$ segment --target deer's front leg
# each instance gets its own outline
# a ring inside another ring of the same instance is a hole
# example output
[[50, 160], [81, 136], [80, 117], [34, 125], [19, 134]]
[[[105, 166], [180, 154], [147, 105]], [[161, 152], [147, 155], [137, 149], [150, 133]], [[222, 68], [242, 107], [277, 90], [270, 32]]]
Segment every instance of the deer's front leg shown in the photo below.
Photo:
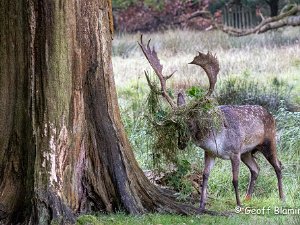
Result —
[[234, 188], [236, 197], [236, 201], [238, 206], [241, 206], [240, 197], [239, 198], [238, 184], [239, 170], [241, 158], [240, 160], [240, 154], [235, 154], [231, 157], [232, 171], [233, 177], [232, 181]]
[[207, 197], [207, 187], [208, 179], [210, 172], [214, 165], [215, 159], [215, 157], [210, 155], [209, 153], [205, 152], [205, 167], [203, 173], [203, 180], [201, 192], [200, 205], [199, 211], [200, 213], [204, 211], [205, 210], [205, 206]]

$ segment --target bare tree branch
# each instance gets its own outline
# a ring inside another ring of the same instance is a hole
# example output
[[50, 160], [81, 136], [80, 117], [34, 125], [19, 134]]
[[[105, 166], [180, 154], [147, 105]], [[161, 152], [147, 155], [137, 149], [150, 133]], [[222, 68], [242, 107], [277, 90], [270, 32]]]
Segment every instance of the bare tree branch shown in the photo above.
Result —
[[191, 14], [187, 19], [188, 20], [190, 20], [197, 17], [201, 17], [209, 19], [211, 19], [212, 16], [210, 12], [208, 11], [202, 10], [198, 10], [200, 11], [197, 11]]
[[300, 15], [293, 16], [298, 12], [300, 12], [300, 5], [294, 5], [290, 10], [279, 15], [274, 17], [270, 17], [263, 20], [260, 24], [255, 27], [251, 29], [240, 29], [229, 27], [222, 26], [215, 24], [216, 27], [229, 34], [235, 36], [245, 36], [247, 35], [256, 33], [257, 34], [265, 32], [272, 29], [276, 29], [285, 26], [299, 26], [300, 24]]

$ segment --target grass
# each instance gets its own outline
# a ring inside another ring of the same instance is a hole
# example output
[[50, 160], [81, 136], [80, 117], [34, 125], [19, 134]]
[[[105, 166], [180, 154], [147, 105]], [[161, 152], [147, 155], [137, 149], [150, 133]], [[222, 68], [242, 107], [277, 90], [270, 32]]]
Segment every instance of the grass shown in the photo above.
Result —
[[153, 224], [158, 225], [162, 224], [163, 225], [202, 225], [219, 224], [242, 225], [259, 225], [263, 223], [267, 225], [280, 224], [289, 224], [293, 225], [299, 224], [300, 218], [293, 216], [288, 217], [283, 215], [279, 216], [265, 215], [247, 215], [243, 214], [239, 215], [235, 215], [227, 217], [221, 217], [204, 215], [200, 216], [190, 216], [170, 215], [154, 214], [150, 214], [139, 216], [129, 216], [122, 213], [118, 213], [113, 215], [97, 215], [93, 216], [89, 215], [83, 216], [77, 221], [77, 225], [137, 225], [148, 225]]
[[[236, 38], [217, 31], [204, 32], [192, 31], [167, 31], [160, 33], [147, 34], [145, 38], [151, 37], [163, 65], [165, 74], [169, 74], [175, 70], [178, 70], [168, 85], [173, 89], [186, 89], [195, 85], [208, 86], [208, 82], [204, 72], [195, 66], [187, 65], [193, 58], [197, 50], [204, 51], [209, 50], [217, 54], [221, 68], [216, 88], [216, 94], [220, 102], [225, 104], [263, 104], [272, 111], [276, 118], [278, 130], [277, 135], [278, 143], [277, 147], [279, 157], [284, 167], [283, 172], [283, 183], [287, 201], [283, 203], [278, 200], [277, 183], [274, 170], [266, 161], [261, 154], [257, 154], [257, 161], [261, 169], [255, 189], [253, 198], [251, 202], [243, 202], [243, 206], [255, 209], [271, 208], [270, 214], [258, 215], [252, 215], [245, 212], [241, 214], [234, 214], [235, 198], [231, 181], [231, 166], [229, 161], [218, 159], [209, 179], [209, 197], [207, 207], [212, 210], [233, 212], [232, 216], [228, 217], [208, 216], [188, 216], [153, 214], [138, 216], [129, 216], [122, 213], [111, 215], [98, 214], [81, 216], [78, 220], [77, 224], [263, 224], [300, 224], [300, 215], [274, 215], [274, 207], [295, 208], [300, 208], [300, 144], [300, 113], [287, 111], [286, 107], [292, 104], [295, 111], [299, 110], [300, 100], [300, 27], [294, 27], [258, 35]], [[119, 34], [114, 38], [113, 53], [113, 62], [116, 84], [123, 121], [137, 160], [143, 169], [153, 169], [153, 156], [149, 147], [152, 141], [147, 130], [147, 121], [145, 117], [145, 107], [148, 90], [144, 76], [144, 70], [152, 71], [149, 65], [144, 58], [136, 43], [139, 38], [139, 34]], [[180, 160], [187, 160], [190, 167], [194, 167], [201, 171], [203, 167], [203, 151], [193, 145], [189, 145], [188, 149], [179, 155]], [[240, 194], [242, 198], [248, 186], [249, 170], [242, 164], [240, 174]]]

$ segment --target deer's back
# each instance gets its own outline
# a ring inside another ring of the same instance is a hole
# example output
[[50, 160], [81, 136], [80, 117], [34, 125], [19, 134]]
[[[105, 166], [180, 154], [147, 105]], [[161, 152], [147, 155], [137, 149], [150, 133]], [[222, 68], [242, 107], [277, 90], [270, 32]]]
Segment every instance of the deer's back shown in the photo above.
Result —
[[219, 107], [223, 115], [224, 121], [222, 128], [218, 131], [211, 132], [204, 140], [200, 141], [198, 139], [199, 146], [215, 154], [219, 157], [226, 159], [229, 159], [231, 154], [241, 152], [241, 154], [252, 150], [268, 141], [275, 139], [275, 121], [272, 115], [263, 107], [255, 105], [245, 105], [241, 106], [229, 105], [223, 105]]
[[[253, 138], [256, 136], [264, 137], [273, 136], [275, 133], [275, 120], [271, 113], [269, 113], [266, 109], [261, 106], [255, 105], [243, 105], [241, 106], [229, 105], [218, 106], [222, 112], [224, 116], [225, 121], [224, 126], [228, 129], [238, 129], [242, 137], [245, 136], [245, 138]], [[245, 140], [248, 141], [250, 140]]]

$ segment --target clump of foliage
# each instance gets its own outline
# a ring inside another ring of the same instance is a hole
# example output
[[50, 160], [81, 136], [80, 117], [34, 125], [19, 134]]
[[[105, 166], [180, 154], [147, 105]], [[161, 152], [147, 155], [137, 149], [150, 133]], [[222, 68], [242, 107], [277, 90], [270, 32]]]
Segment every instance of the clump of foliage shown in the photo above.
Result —
[[[161, 9], [164, 5], [166, 1], [158, 0], [122, 0], [112, 0], [113, 7], [119, 9], [121, 9], [129, 7], [129, 6], [143, 3], [146, 6], [153, 7], [157, 9]], [[194, 0], [190, 1], [193, 3], [197, 3], [201, 0]], [[185, 3], [189, 0], [181, 0], [181, 2]]]
[[192, 169], [191, 164], [188, 160], [185, 159], [181, 160], [177, 163], [177, 170], [167, 175], [166, 180], [168, 186], [172, 187], [177, 191], [179, 191], [181, 195], [179, 197], [184, 199], [186, 197], [190, 195], [193, 191], [193, 187], [188, 177], [192, 172]]
[[258, 81], [254, 82], [247, 79], [236, 77], [229, 77], [227, 80], [223, 81], [217, 91], [217, 99], [220, 104], [230, 104], [243, 105], [247, 104], [252, 105], [260, 105], [272, 112], [276, 112], [280, 108], [280, 104], [281, 100], [284, 100], [285, 107], [289, 107], [293, 105], [291, 101], [291, 94], [293, 87], [291, 86], [287, 86], [285, 82], [282, 81], [275, 78], [268, 84], [268, 86], [261, 85]]
[[279, 144], [279, 148], [283, 151], [287, 152], [291, 149], [295, 149], [297, 150], [293, 153], [295, 154], [290, 157], [295, 157], [295, 155], [300, 156], [300, 112], [292, 112], [288, 111], [285, 105], [284, 101], [281, 101], [280, 107], [277, 113], [276, 118], [278, 133]]
[[162, 8], [164, 5], [165, 1], [149, 0], [142, 0], [144, 1], [138, 0], [113, 0], [112, 2], [114, 10], [115, 9], [125, 9], [130, 6], [139, 4], [143, 4], [148, 7], [154, 7], [156, 9], [162, 9]]
[[116, 8], [121, 9], [126, 8], [131, 5], [136, 3], [138, 1], [136, 0], [113, 0], [112, 3], [113, 8], [116, 9]]

